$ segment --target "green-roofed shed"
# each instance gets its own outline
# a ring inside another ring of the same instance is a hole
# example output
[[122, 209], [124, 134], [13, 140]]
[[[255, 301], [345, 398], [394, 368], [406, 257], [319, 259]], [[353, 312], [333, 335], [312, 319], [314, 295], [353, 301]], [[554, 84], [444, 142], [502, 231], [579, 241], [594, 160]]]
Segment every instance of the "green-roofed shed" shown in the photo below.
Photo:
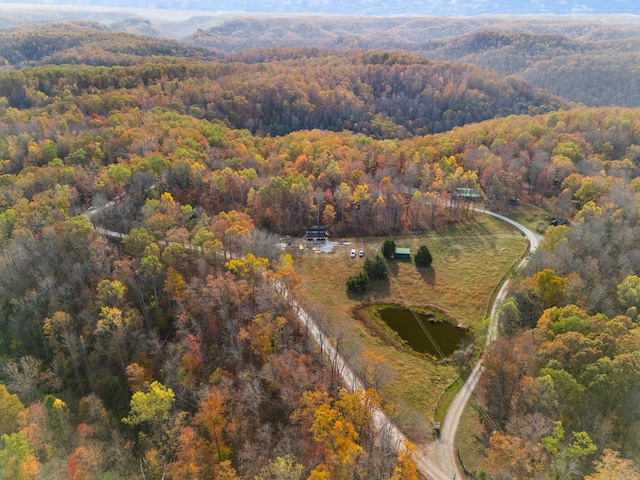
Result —
[[410, 252], [410, 248], [404, 248], [396, 247], [395, 251], [394, 252], [394, 258], [397, 259], [405, 259], [410, 260], [411, 258]]
[[456, 192], [458, 196], [468, 201], [477, 201], [482, 199], [482, 195], [478, 189], [470, 188], [457, 188]]

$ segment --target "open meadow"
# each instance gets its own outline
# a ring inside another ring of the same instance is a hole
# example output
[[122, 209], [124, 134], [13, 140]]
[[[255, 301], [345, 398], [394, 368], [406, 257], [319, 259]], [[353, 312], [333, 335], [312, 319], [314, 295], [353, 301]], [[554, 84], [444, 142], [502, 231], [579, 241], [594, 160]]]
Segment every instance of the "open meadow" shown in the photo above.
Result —
[[394, 405], [399, 416], [398, 421], [401, 425], [416, 413], [426, 422], [433, 420], [436, 405], [443, 392], [461, 373], [453, 359], [435, 359], [412, 352], [372, 321], [369, 312], [372, 306], [389, 304], [442, 312], [452, 323], [479, 330], [496, 289], [504, 277], [527, 250], [527, 241], [515, 228], [496, 219], [477, 213], [466, 224], [435, 232], [394, 237], [397, 247], [410, 247], [413, 254], [420, 245], [427, 245], [433, 256], [432, 269], [418, 269], [412, 262], [389, 260], [389, 281], [371, 281], [363, 294], [354, 294], [347, 291], [345, 284], [347, 278], [361, 268], [365, 258], [350, 258], [350, 250], [364, 248], [365, 257], [373, 257], [380, 249], [385, 237], [331, 239], [337, 243], [333, 253], [324, 253], [307, 250], [296, 254], [296, 265], [303, 276], [310, 309], [339, 341], [346, 356], [356, 367], [365, 365], [362, 353], [368, 351], [385, 358], [392, 373], [390, 381], [382, 384], [379, 388], [385, 402]]

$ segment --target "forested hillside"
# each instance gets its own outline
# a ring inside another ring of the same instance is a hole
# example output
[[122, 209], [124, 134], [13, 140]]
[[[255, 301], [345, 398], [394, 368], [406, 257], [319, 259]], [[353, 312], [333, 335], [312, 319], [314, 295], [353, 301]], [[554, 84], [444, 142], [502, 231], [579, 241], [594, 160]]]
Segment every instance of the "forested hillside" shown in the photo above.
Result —
[[[326, 15], [260, 16], [233, 14], [199, 15], [185, 18], [185, 12], [145, 17], [141, 12], [94, 12], [70, 11], [42, 12], [40, 17], [9, 10], [4, 17], [5, 25], [0, 58], [9, 64], [60, 63], [107, 65], [139, 63], [144, 56], [178, 55], [201, 59], [239, 53], [256, 48], [317, 48], [333, 51], [361, 50], [366, 51], [401, 51], [425, 58], [469, 63], [506, 75], [513, 75], [536, 88], [542, 88], [571, 102], [579, 102], [589, 106], [640, 106], [637, 65], [640, 28], [636, 16], [620, 16], [556, 18], [550, 17], [480, 17], [458, 18], [410, 17], [350, 17]], [[73, 20], [71, 22], [27, 27], [17, 25], [25, 22], [44, 21], [48, 18]], [[128, 34], [144, 35], [150, 38], [133, 40]], [[38, 41], [28, 44], [33, 34]], [[165, 42], [162, 37], [181, 41]], [[83, 31], [72, 32], [81, 26]]]
[[507, 75], [514, 75], [533, 86], [545, 89], [569, 101], [579, 102], [589, 106], [619, 105], [635, 107], [640, 106], [637, 65], [640, 27], [634, 17], [607, 18], [555, 19], [547, 17], [521, 19], [502, 17], [489, 19], [480, 17], [464, 18], [410, 18], [350, 19], [306, 16], [299, 18], [268, 18], [240, 17], [200, 31], [186, 40], [190, 43], [229, 52], [236, 52], [257, 46], [270, 47], [318, 47], [331, 49], [400, 50], [427, 58], [469, 63]]
[[640, 45], [640, 29], [634, 35], [627, 38], [602, 39], [595, 35], [596, 39], [575, 39], [567, 35], [552, 35], [491, 31], [475, 32], [454, 40], [432, 42], [422, 48], [420, 54], [429, 58], [437, 58], [471, 63], [507, 75], [516, 75], [532, 85], [543, 88], [568, 100], [579, 102], [590, 106], [611, 105], [640, 106], [640, 100], [637, 65], [640, 59], [637, 52]]
[[111, 33], [103, 24], [96, 22], [67, 22], [63, 23], [50, 23], [45, 26], [32, 24], [6, 29], [0, 33], [0, 65], [17, 67], [29, 65], [51, 64], [130, 65], [149, 62], [151, 58], [184, 57], [207, 59], [214, 57], [212, 51], [204, 48], [192, 47], [180, 42], [124, 33]]
[[[309, 224], [314, 184], [304, 168], [293, 169], [296, 146], [283, 147], [279, 139], [257, 137], [175, 111], [189, 109], [173, 100], [172, 108], [143, 104], [112, 103], [106, 112], [83, 105], [82, 97], [98, 103], [113, 101], [109, 74], [121, 79], [122, 68], [106, 69], [46, 67], [7, 74], [62, 88], [48, 93], [38, 89], [33, 106], [11, 107], [5, 98], [0, 109], [2, 135], [0, 304], [2, 379], [0, 471], [15, 478], [53, 477], [92, 478], [280, 478], [283, 471], [341, 478], [356, 469], [371, 477], [391, 477], [396, 465], [394, 448], [371, 429], [371, 408], [381, 402], [374, 390], [352, 394], [340, 389], [337, 374], [325, 365], [296, 317], [296, 311], [272, 286], [274, 278], [296, 293], [300, 283], [290, 256], [281, 254], [269, 232], [255, 229], [253, 217], [265, 224], [264, 214], [292, 230]], [[359, 186], [364, 221], [370, 217], [368, 184], [334, 160], [336, 181], [346, 180], [343, 191]], [[95, 223], [129, 234], [120, 243], [107, 240], [94, 229]], [[76, 84], [88, 71], [93, 74], [90, 94]], [[165, 78], [157, 90], [178, 85], [177, 80]], [[362, 136], [360, 149], [372, 148], [374, 140]], [[136, 94], [154, 90], [136, 82]], [[348, 195], [343, 210], [359, 200]], [[247, 256], [230, 260], [228, 252]], [[334, 153], [325, 145], [325, 157]]]
[[[565, 105], [562, 101], [523, 83], [466, 65], [428, 61], [400, 54], [380, 53], [353, 53], [336, 55], [315, 51], [297, 50], [275, 54], [255, 52], [228, 62], [206, 63], [167, 60], [124, 68], [101, 69], [88, 67], [46, 66], [0, 75], [0, 95], [6, 97], [11, 107], [45, 106], [67, 90], [81, 98], [78, 107], [82, 112], [104, 116], [121, 104], [143, 108], [158, 106], [168, 107], [203, 118], [222, 120], [234, 128], [248, 129], [254, 133], [284, 134], [301, 129], [349, 130], [366, 133], [381, 138], [403, 138], [408, 135], [442, 131], [464, 124], [509, 114], [549, 112]], [[114, 89], [101, 97], [92, 90], [110, 88]], [[61, 56], [74, 55], [73, 51], [64, 50]]]
[[[183, 58], [136, 60], [131, 66], [45, 65], [0, 72], [0, 472], [11, 478], [416, 478], [409, 455], [396, 456], [391, 440], [373, 429], [370, 415], [375, 404], [398, 412], [372, 389], [352, 394], [340, 388], [338, 373], [320, 355], [297, 318], [297, 307], [272, 287], [277, 279], [304, 302], [304, 280], [296, 272], [293, 257], [280, 251], [278, 234], [301, 235], [309, 224], [325, 224], [334, 235], [385, 235], [443, 227], [468, 220], [469, 204], [456, 193], [460, 187], [479, 189], [490, 207], [506, 212], [511, 198], [542, 207], [555, 217], [571, 220], [566, 226], [538, 225], [547, 240], [513, 287], [514, 298], [500, 313], [504, 338], [487, 359], [484, 400], [492, 421], [481, 436], [482, 468], [492, 478], [531, 478], [531, 473], [565, 478], [598, 477], [614, 463], [631, 475], [639, 463], [640, 367], [638, 216], [640, 149], [640, 111], [626, 108], [573, 108], [522, 83], [464, 65], [425, 60], [403, 54], [268, 50], [210, 62]], [[350, 361], [364, 375], [384, 361], [353, 352]], [[125, 235], [106, 237], [104, 228]]]

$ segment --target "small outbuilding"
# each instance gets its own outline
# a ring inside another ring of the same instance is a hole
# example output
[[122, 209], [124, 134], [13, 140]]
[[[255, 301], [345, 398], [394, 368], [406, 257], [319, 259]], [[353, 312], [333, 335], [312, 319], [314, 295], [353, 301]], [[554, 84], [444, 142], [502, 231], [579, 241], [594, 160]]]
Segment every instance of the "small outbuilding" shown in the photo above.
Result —
[[404, 260], [409, 260], [411, 259], [411, 255], [410, 248], [404, 248], [396, 247], [394, 253], [394, 257], [395, 259]]
[[478, 201], [482, 200], [482, 195], [478, 189], [470, 188], [457, 188], [456, 192], [458, 197], [464, 200], [469, 201]]

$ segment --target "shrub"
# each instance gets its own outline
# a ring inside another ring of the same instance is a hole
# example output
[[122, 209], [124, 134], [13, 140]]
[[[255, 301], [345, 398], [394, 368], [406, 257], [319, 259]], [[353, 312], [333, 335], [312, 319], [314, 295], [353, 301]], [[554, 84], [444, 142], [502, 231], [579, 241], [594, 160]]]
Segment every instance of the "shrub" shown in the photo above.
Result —
[[396, 243], [392, 240], [385, 240], [382, 246], [382, 253], [385, 258], [393, 258], [394, 253], [396, 248]]
[[363, 265], [364, 270], [367, 274], [370, 279], [386, 279], [388, 276], [388, 270], [386, 262], [381, 255], [377, 254], [373, 260], [368, 259], [370, 258], [365, 259], [364, 266]]
[[415, 262], [416, 266], [427, 267], [431, 266], [432, 260], [432, 256], [427, 246], [422, 244], [418, 249], [418, 250], [415, 256]]
[[351, 291], [360, 293], [364, 290], [369, 281], [369, 277], [364, 269], [360, 269], [356, 274], [352, 275], [347, 279], [346, 284], [347, 288]]

